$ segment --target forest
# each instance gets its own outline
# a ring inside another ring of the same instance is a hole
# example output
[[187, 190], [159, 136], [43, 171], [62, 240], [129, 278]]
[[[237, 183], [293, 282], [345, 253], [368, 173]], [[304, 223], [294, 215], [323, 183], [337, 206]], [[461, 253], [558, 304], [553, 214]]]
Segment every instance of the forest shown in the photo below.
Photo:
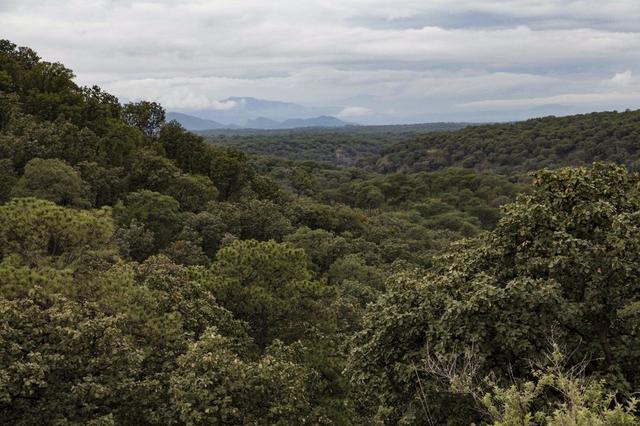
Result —
[[196, 135], [167, 120], [160, 104], [144, 101], [123, 104], [99, 87], [79, 87], [65, 65], [42, 60], [35, 51], [0, 40], [0, 423], [14, 425], [372, 425], [640, 425], [640, 179], [639, 170], [640, 111], [609, 112], [504, 124], [351, 129], [323, 131]]
[[249, 153], [279, 157], [292, 160], [320, 162], [340, 166], [352, 166], [360, 160], [381, 154], [385, 148], [398, 143], [412, 141], [416, 135], [431, 132], [447, 132], [463, 128], [468, 124], [462, 123], [429, 123], [420, 125], [351, 126], [340, 128], [303, 128], [292, 130], [214, 130], [197, 132], [207, 138], [211, 144], [232, 148]]

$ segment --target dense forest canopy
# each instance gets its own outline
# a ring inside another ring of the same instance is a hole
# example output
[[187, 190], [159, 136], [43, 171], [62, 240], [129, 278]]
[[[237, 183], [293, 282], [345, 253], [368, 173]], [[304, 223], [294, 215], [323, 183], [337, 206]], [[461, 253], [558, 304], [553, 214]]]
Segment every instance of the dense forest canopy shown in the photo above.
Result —
[[403, 171], [428, 171], [451, 167], [461, 167], [479, 170], [489, 170], [504, 174], [533, 171], [547, 167], [580, 166], [588, 165], [595, 161], [609, 161], [623, 164], [633, 171], [640, 170], [640, 153], [637, 142], [640, 137], [640, 111], [604, 112], [564, 117], [545, 117], [516, 123], [470, 126], [456, 132], [423, 134], [410, 141], [402, 141], [383, 150], [379, 156], [366, 159], [360, 166], [383, 173]]
[[[640, 178], [636, 173], [639, 112], [607, 113], [466, 128], [457, 131], [420, 134], [373, 129], [357, 132], [222, 136], [212, 141], [186, 131], [177, 122], [166, 122], [163, 106], [147, 101], [124, 104], [98, 87], [77, 87], [72, 72], [61, 64], [44, 61], [31, 49], [0, 40], [0, 424], [116, 425], [358, 424], [635, 425], [640, 421], [634, 396], [640, 389]], [[588, 166], [539, 171], [529, 177], [525, 171], [572, 165]], [[347, 161], [337, 159], [337, 150], [348, 150]]]
[[219, 134], [208, 139], [212, 144], [232, 147], [248, 153], [273, 156], [289, 160], [312, 161], [338, 166], [356, 166], [361, 170], [382, 173], [433, 171], [454, 167], [493, 172], [508, 175], [538, 170], [547, 167], [579, 166], [588, 165], [595, 161], [610, 161], [625, 165], [633, 171], [640, 169], [640, 154], [636, 143], [640, 135], [640, 110], [620, 112], [603, 112], [563, 117], [547, 117], [512, 123], [477, 125], [459, 123], [406, 126], [356, 127], [349, 131], [324, 130], [306, 131], [302, 129], [285, 132], [237, 133]]
[[429, 123], [429, 124], [373, 126], [349, 126], [342, 128], [302, 128], [288, 131], [280, 130], [215, 130], [199, 132], [210, 142], [216, 145], [234, 148], [249, 153], [271, 156], [300, 161], [311, 161], [341, 166], [350, 166], [362, 159], [379, 154], [386, 148], [401, 141], [412, 141], [418, 133], [454, 131], [465, 127], [467, 123]]

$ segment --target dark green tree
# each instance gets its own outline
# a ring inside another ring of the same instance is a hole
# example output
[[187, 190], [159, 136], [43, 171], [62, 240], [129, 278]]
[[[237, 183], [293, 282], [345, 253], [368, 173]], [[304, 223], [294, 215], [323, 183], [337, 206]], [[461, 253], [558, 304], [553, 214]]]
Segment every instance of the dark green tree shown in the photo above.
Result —
[[276, 338], [288, 342], [303, 338], [317, 326], [329, 331], [331, 325], [331, 318], [322, 303], [330, 297], [330, 291], [322, 283], [311, 280], [311, 275], [307, 268], [307, 260], [304, 251], [287, 244], [280, 244], [272, 241], [264, 242], [237, 240], [220, 250], [204, 282], [224, 307], [232, 311], [237, 318], [247, 321], [251, 327], [251, 333], [259, 347], [265, 347]]
[[154, 246], [155, 250], [159, 250], [167, 246], [172, 240], [180, 228], [180, 207], [178, 202], [170, 196], [147, 190], [142, 190], [135, 192], [129, 193], [123, 202], [119, 202], [114, 209], [114, 214], [118, 222], [123, 225], [129, 226], [134, 219], [140, 223], [144, 224], [145, 228], [152, 232], [154, 236]]
[[157, 135], [165, 121], [165, 111], [158, 103], [146, 101], [141, 101], [136, 103], [131, 103], [125, 104], [122, 108], [122, 115], [123, 121], [129, 125], [138, 128], [146, 137], [153, 137]]

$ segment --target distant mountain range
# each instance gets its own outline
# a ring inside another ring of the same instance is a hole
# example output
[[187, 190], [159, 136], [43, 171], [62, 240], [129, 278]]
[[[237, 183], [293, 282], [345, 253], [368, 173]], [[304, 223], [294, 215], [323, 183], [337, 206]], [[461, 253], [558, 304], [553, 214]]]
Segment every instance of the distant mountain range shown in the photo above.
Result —
[[231, 129], [245, 129], [268, 130], [306, 128], [337, 128], [352, 125], [335, 117], [327, 116], [321, 116], [309, 118], [303, 118], [287, 119], [283, 121], [279, 121], [263, 117], [248, 120], [244, 126], [232, 124], [225, 124], [215, 121], [201, 118], [186, 114], [173, 112], [167, 112], [166, 117], [167, 121], [175, 120], [181, 124], [187, 130], [199, 132], [210, 130]]
[[204, 119], [186, 114], [174, 112], [168, 112], [166, 115], [166, 120], [170, 121], [174, 120], [178, 122], [186, 129], [192, 131], [200, 131], [216, 129], [237, 128], [237, 126], [231, 125], [227, 125], [211, 120]]
[[249, 120], [245, 126], [245, 128], [254, 129], [289, 129], [311, 127], [343, 127], [350, 124], [346, 122], [331, 116], [320, 116], [316, 117], [303, 119], [289, 119], [282, 121], [278, 121], [262, 117], [253, 120]]
[[170, 120], [176, 120], [189, 130], [198, 131], [217, 129], [235, 129], [244, 128], [268, 130], [273, 129], [289, 129], [301, 127], [341, 127], [350, 124], [335, 117], [343, 109], [339, 107], [324, 107], [306, 106], [293, 103], [260, 99], [249, 97], [231, 97], [217, 102], [209, 108], [176, 112], [169, 112], [166, 117]]

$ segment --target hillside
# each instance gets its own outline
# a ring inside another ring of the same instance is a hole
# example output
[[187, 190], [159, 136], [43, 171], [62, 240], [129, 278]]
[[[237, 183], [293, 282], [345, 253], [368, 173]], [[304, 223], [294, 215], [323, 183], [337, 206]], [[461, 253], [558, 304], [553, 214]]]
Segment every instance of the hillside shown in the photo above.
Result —
[[395, 172], [430, 171], [451, 167], [460, 167], [478, 170], [490, 170], [502, 174], [531, 171], [547, 167], [554, 168], [566, 166], [588, 165], [595, 161], [609, 161], [625, 165], [633, 170], [640, 170], [640, 110], [620, 112], [603, 112], [563, 117], [549, 117], [507, 124], [469, 126], [456, 132], [422, 134], [412, 140], [403, 141], [387, 147], [378, 155], [364, 160], [360, 165], [370, 170], [384, 173]]
[[313, 161], [342, 166], [349, 166], [366, 157], [378, 155], [386, 148], [403, 141], [407, 142], [413, 140], [419, 133], [453, 131], [465, 127], [466, 123], [428, 123], [426, 124], [386, 126], [349, 126], [331, 129], [313, 128], [304, 129], [300, 128], [288, 131], [278, 130], [267, 131], [243, 130], [218, 130], [203, 132], [209, 142], [215, 145], [233, 148], [248, 153], [278, 157], [284, 159], [302, 161]]
[[[348, 425], [357, 417], [355, 411], [342, 409], [349, 387], [343, 376], [345, 339], [360, 328], [365, 306], [380, 294], [396, 263], [426, 267], [450, 242], [478, 234], [494, 225], [499, 206], [522, 190], [504, 178], [468, 173], [455, 192], [443, 183], [460, 174], [413, 177], [405, 185], [395, 178], [376, 178], [373, 190], [364, 183], [375, 176], [316, 164], [272, 163], [273, 158], [249, 158], [237, 150], [215, 146], [173, 122], [167, 123], [165, 110], [156, 102], [123, 103], [98, 87], [80, 87], [73, 82], [73, 73], [61, 64], [41, 60], [35, 51], [2, 40], [0, 44], [0, 309], [2, 313], [0, 377], [12, 382], [0, 399], [0, 420], [19, 425], [22, 420], [65, 423], [109, 418], [142, 424], [190, 423], [180, 407], [193, 397], [178, 393], [197, 390], [200, 378], [210, 374], [233, 404], [226, 409], [235, 424], [253, 418], [257, 424], [272, 414], [281, 422], [304, 417], [314, 424], [321, 418]], [[214, 351], [217, 360], [209, 365], [200, 351]], [[311, 131], [304, 135], [329, 139], [332, 135]], [[397, 184], [403, 184], [405, 195], [393, 196]], [[347, 144], [350, 132], [336, 132]], [[77, 393], [76, 389], [93, 389], [98, 382], [100, 390]], [[244, 399], [248, 396], [260, 398], [258, 404]], [[294, 402], [302, 394], [305, 403]], [[222, 368], [220, 375], [209, 368]]]
[[[234, 425], [507, 424], [637, 425], [640, 384], [640, 176], [614, 164], [537, 171], [531, 179], [520, 176], [528, 168], [596, 158], [635, 164], [638, 112], [607, 113], [416, 135], [417, 126], [225, 135], [207, 139], [169, 121], [162, 105], [147, 101], [123, 103], [97, 86], [78, 87], [72, 71], [59, 63], [42, 60], [34, 50], [0, 39], [0, 425]], [[449, 159], [422, 171], [423, 160], [410, 154], [428, 140], [428, 153]], [[356, 161], [366, 154], [379, 156], [364, 168]], [[234, 150], [265, 150], [265, 156]], [[536, 154], [527, 163], [527, 148]]]

